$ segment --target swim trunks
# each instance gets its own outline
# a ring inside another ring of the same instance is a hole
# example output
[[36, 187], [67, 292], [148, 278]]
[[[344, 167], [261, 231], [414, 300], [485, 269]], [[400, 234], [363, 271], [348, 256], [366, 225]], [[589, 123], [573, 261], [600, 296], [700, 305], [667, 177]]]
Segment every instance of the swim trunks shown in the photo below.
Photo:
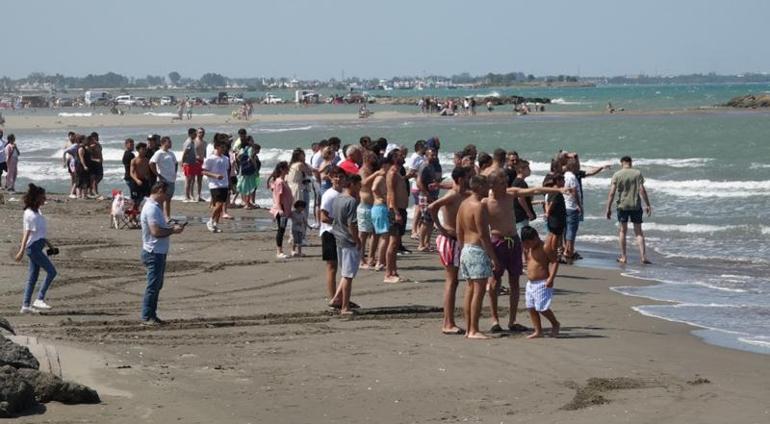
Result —
[[476, 280], [489, 278], [493, 275], [492, 270], [492, 261], [484, 250], [479, 246], [471, 244], [463, 245], [460, 256], [459, 278]]
[[460, 263], [460, 249], [456, 239], [439, 234], [436, 239], [437, 249], [442, 265], [445, 267], [453, 266], [454, 267], [459, 267]]
[[546, 287], [546, 280], [539, 280], [535, 281], [528, 281], [526, 287], [525, 293], [526, 307], [541, 312], [550, 309], [551, 302], [553, 294], [553, 288]]
[[370, 233], [374, 233], [374, 226], [373, 226], [371, 213], [372, 209], [372, 205], [361, 203], [357, 209], [357, 217], [358, 227], [360, 232]]
[[195, 176], [202, 176], [202, 166], [203, 162], [198, 160], [193, 164], [183, 164], [183, 169], [184, 175], [188, 177]]
[[383, 204], [377, 204], [372, 206], [371, 213], [371, 219], [373, 226], [375, 234], [380, 235], [389, 233], [390, 225], [389, 214], [387, 206]]
[[522, 258], [522, 246], [519, 235], [500, 238], [492, 236], [491, 241], [493, 245], [495, 253], [500, 264], [500, 268], [494, 275], [498, 281], [506, 270], [510, 276], [517, 277], [521, 275], [523, 267]]

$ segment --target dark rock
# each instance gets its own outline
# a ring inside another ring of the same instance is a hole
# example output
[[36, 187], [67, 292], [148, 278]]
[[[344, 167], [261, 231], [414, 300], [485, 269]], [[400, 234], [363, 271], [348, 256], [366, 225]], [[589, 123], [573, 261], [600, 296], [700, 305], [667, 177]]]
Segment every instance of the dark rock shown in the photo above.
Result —
[[725, 104], [723, 106], [739, 108], [759, 108], [770, 107], [770, 95], [766, 94], [756, 95], [750, 94], [748, 95], [735, 97], [730, 100]]
[[36, 404], [34, 392], [33, 388], [18, 371], [16, 368], [6, 365], [0, 367], [0, 418], [12, 417], [16, 414], [32, 407]]
[[1, 335], [0, 336], [0, 366], [9, 365], [15, 368], [22, 368], [39, 369], [39, 363], [36, 358], [32, 355], [27, 347], [19, 345]]
[[52, 374], [31, 369], [19, 369], [18, 373], [32, 386], [36, 400], [42, 403], [46, 403], [52, 401], [56, 401], [67, 404], [88, 404], [99, 403], [100, 399], [96, 391], [84, 385], [66, 381]]

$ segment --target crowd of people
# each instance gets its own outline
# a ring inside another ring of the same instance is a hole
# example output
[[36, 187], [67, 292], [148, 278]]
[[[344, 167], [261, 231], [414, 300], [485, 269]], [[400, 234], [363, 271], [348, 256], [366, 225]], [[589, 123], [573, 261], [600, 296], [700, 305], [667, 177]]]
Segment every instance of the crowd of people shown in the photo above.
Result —
[[[443, 334], [464, 334], [469, 338], [486, 338], [479, 325], [483, 302], [488, 293], [491, 316], [490, 332], [503, 332], [497, 305], [500, 295], [508, 297], [507, 331], [530, 331], [516, 319], [520, 296], [519, 280], [526, 264], [525, 302], [532, 322], [530, 337], [542, 336], [541, 315], [551, 323], [551, 335], [558, 335], [560, 325], [551, 308], [554, 282], [559, 265], [581, 259], [574, 245], [584, 210], [582, 180], [610, 168], [606, 166], [583, 170], [577, 153], [558, 151], [541, 186], [529, 188], [530, 164], [515, 151], [496, 149], [489, 155], [470, 145], [453, 154], [451, 178], [445, 178], [439, 158], [441, 142], [438, 136], [415, 142], [412, 154], [406, 146], [364, 136], [355, 144], [344, 145], [337, 136], [311, 144], [309, 159], [302, 148], [293, 149], [290, 160], [277, 163], [264, 184], [273, 197], [269, 211], [276, 224], [276, 258], [280, 260], [302, 255], [309, 229], [317, 229], [321, 242], [321, 258], [325, 263], [325, 284], [328, 306], [343, 315], [352, 315], [359, 306], [351, 300], [353, 281], [361, 268], [383, 273], [383, 283], [394, 284], [409, 280], [399, 272], [398, 256], [413, 253], [404, 246], [403, 237], [409, 233], [420, 252], [435, 252], [445, 270]], [[151, 134], [144, 143], [125, 139], [124, 175], [142, 230], [142, 260], [147, 270], [147, 286], [142, 313], [142, 321], [150, 325], [162, 324], [156, 312], [171, 235], [181, 233], [185, 227], [170, 218], [179, 165], [170, 137]], [[190, 128], [179, 155], [184, 176], [184, 202], [203, 202], [203, 176], [207, 179], [210, 213], [206, 228], [213, 233], [221, 232], [221, 220], [231, 218], [227, 208], [237, 207], [256, 209], [261, 167], [260, 146], [244, 128], [234, 136], [218, 132], [208, 144], [204, 128]], [[38, 210], [45, 200], [45, 191], [32, 184], [24, 198], [25, 212], [22, 245], [15, 259], [30, 256], [30, 275], [21, 312], [50, 308], [44, 296], [57, 271], [41, 251], [47, 245], [45, 221]], [[622, 169], [613, 176], [605, 213], [609, 219], [615, 197], [621, 238], [621, 262], [626, 262], [625, 240], [628, 220], [634, 224], [642, 262], [648, 264], [641, 227], [643, 199], [648, 216], [652, 212], [641, 173], [633, 168], [630, 157], [621, 158]], [[103, 168], [99, 135], [94, 132], [87, 136], [70, 133], [63, 160], [72, 177], [71, 197], [98, 197]], [[463, 302], [465, 330], [455, 323], [456, 290], [461, 280], [468, 281]], [[37, 301], [29, 303], [40, 267], [49, 272]], [[537, 218], [536, 205], [542, 204], [546, 233], [543, 237], [529, 224]], [[291, 252], [283, 247], [290, 225]], [[407, 230], [411, 196], [413, 225]], [[503, 290], [503, 277], [507, 272], [508, 288]], [[546, 195], [542, 201], [532, 201], [538, 195]]]

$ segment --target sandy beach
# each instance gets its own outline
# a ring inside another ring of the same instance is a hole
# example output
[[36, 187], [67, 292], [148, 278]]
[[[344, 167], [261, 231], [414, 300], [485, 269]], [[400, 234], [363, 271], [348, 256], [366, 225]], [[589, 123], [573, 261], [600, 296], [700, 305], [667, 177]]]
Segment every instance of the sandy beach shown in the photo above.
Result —
[[[109, 202], [75, 201], [52, 195], [43, 211], [49, 219], [49, 234], [62, 253], [54, 260], [59, 272], [47, 298], [56, 309], [44, 315], [18, 316], [27, 265], [13, 263], [8, 253], [16, 250], [21, 228], [21, 204], [13, 202], [0, 205], [4, 256], [0, 274], [0, 313], [14, 324], [20, 334], [54, 345], [62, 359], [62, 375], [91, 385], [102, 394], [103, 404], [92, 406], [46, 405], [46, 410], [19, 419], [24, 422], [89, 423], [181, 422], [185, 423], [330, 422], [422, 423], [426, 422], [545, 423], [648, 422], [685, 423], [763, 423], [770, 420], [770, 370], [767, 356], [711, 346], [691, 335], [691, 326], [641, 316], [630, 308], [649, 301], [614, 293], [609, 287], [643, 284], [614, 271], [563, 266], [556, 281], [557, 292], [553, 307], [563, 325], [562, 337], [527, 341], [519, 333], [477, 342], [440, 334], [443, 270], [434, 254], [414, 254], [400, 258], [401, 273], [415, 282], [383, 285], [381, 274], [362, 270], [353, 286], [353, 300], [362, 305], [361, 314], [349, 319], [333, 316], [325, 306], [318, 237], [313, 237], [306, 258], [275, 262], [273, 247], [274, 231], [264, 211], [233, 210], [236, 220], [224, 224], [222, 234], [208, 233], [201, 219], [207, 214], [206, 205], [174, 203], [174, 215], [185, 215], [191, 223], [183, 234], [174, 238], [158, 313], [170, 324], [156, 329], [139, 326], [139, 312], [145, 272], [139, 262], [140, 235], [137, 230], [109, 230]], [[489, 328], [488, 310], [484, 314], [481, 328]], [[530, 324], [522, 309], [521, 322]]]
[[318, 122], [330, 123], [337, 122], [361, 122], [370, 121], [377, 122], [399, 120], [431, 120], [512, 119], [530, 119], [538, 117], [571, 117], [687, 115], [770, 113], [764, 110], [742, 110], [716, 107], [712, 108], [667, 110], [635, 111], [616, 112], [613, 116], [602, 111], [556, 111], [534, 112], [527, 116], [516, 116], [507, 108], [501, 108], [493, 113], [481, 112], [475, 116], [467, 116], [461, 115], [450, 117], [414, 112], [407, 112], [390, 110], [378, 111], [365, 120], [359, 119], [355, 113], [292, 113], [295, 107], [283, 106], [275, 106], [285, 109], [285, 113], [273, 114], [254, 114], [250, 120], [238, 120], [227, 114], [219, 114], [205, 113], [194, 115], [191, 120], [174, 120], [170, 117], [147, 115], [140, 113], [128, 113], [124, 115], [114, 115], [100, 109], [95, 111], [77, 109], [66, 113], [85, 113], [91, 116], [63, 116], [40, 114], [25, 112], [21, 114], [6, 115], [5, 131], [9, 133], [20, 130], [70, 130], [91, 131], [98, 128], [121, 127], [168, 127], [173, 126], [186, 127], [229, 125], [234, 127], [256, 125], [261, 123], [270, 124]]

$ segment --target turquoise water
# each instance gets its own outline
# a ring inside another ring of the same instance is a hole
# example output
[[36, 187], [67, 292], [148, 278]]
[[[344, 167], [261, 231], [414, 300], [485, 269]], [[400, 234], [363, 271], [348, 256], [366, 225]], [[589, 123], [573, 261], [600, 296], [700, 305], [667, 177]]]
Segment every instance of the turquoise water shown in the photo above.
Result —
[[[382, 137], [411, 147], [415, 140], [437, 135], [442, 139], [442, 159], [448, 166], [451, 153], [472, 142], [483, 152], [499, 147], [517, 151], [532, 162], [533, 174], [529, 184], [539, 184], [548, 168], [548, 161], [559, 148], [578, 152], [585, 167], [612, 164], [616, 171], [619, 156], [631, 155], [646, 178], [654, 210], [645, 227], [654, 267], [626, 266], [625, 273], [658, 282], [643, 288], [617, 288], [620, 293], [674, 302], [668, 305], [638, 307], [640, 313], [700, 325], [710, 335], [717, 331], [720, 337], [703, 337], [743, 349], [770, 353], [770, 203], [770, 115], [764, 112], [724, 111], [702, 114], [673, 114], [666, 112], [637, 115], [532, 115], [520, 117], [500, 113], [492, 115], [481, 112], [475, 117], [357, 121], [342, 124], [317, 122], [282, 124], [252, 124], [249, 128], [262, 146], [263, 172], [268, 172], [277, 161], [288, 159], [290, 150], [336, 134], [346, 143], [355, 143], [360, 136]], [[529, 93], [515, 89], [517, 94], [563, 98], [565, 102], [581, 102], [554, 106], [571, 110], [603, 108], [609, 98], [617, 108], [627, 104], [639, 109], [650, 110], [696, 108], [724, 102], [732, 96], [770, 89], [767, 85], [706, 85], [702, 86], [628, 87], [606, 87], [579, 89], [536, 89]], [[41, 182], [53, 191], [66, 191], [67, 176], [59, 161], [65, 131], [16, 131], [22, 153], [21, 178]], [[577, 243], [578, 249], [595, 256], [585, 262], [611, 259], [616, 251], [616, 225], [602, 217], [611, 171], [584, 180], [586, 214]], [[149, 131], [172, 136], [178, 149], [184, 137], [184, 126], [164, 128], [115, 128], [98, 130], [104, 139], [106, 163], [106, 187], [122, 188], [121, 143], [127, 135], [141, 140]], [[335, 106], [305, 109], [284, 105], [282, 113], [336, 111]], [[235, 132], [236, 126], [206, 128], [210, 134], [216, 131]], [[639, 257], [634, 245], [628, 245], [632, 262]], [[463, 95], [462, 90], [446, 90]]]

